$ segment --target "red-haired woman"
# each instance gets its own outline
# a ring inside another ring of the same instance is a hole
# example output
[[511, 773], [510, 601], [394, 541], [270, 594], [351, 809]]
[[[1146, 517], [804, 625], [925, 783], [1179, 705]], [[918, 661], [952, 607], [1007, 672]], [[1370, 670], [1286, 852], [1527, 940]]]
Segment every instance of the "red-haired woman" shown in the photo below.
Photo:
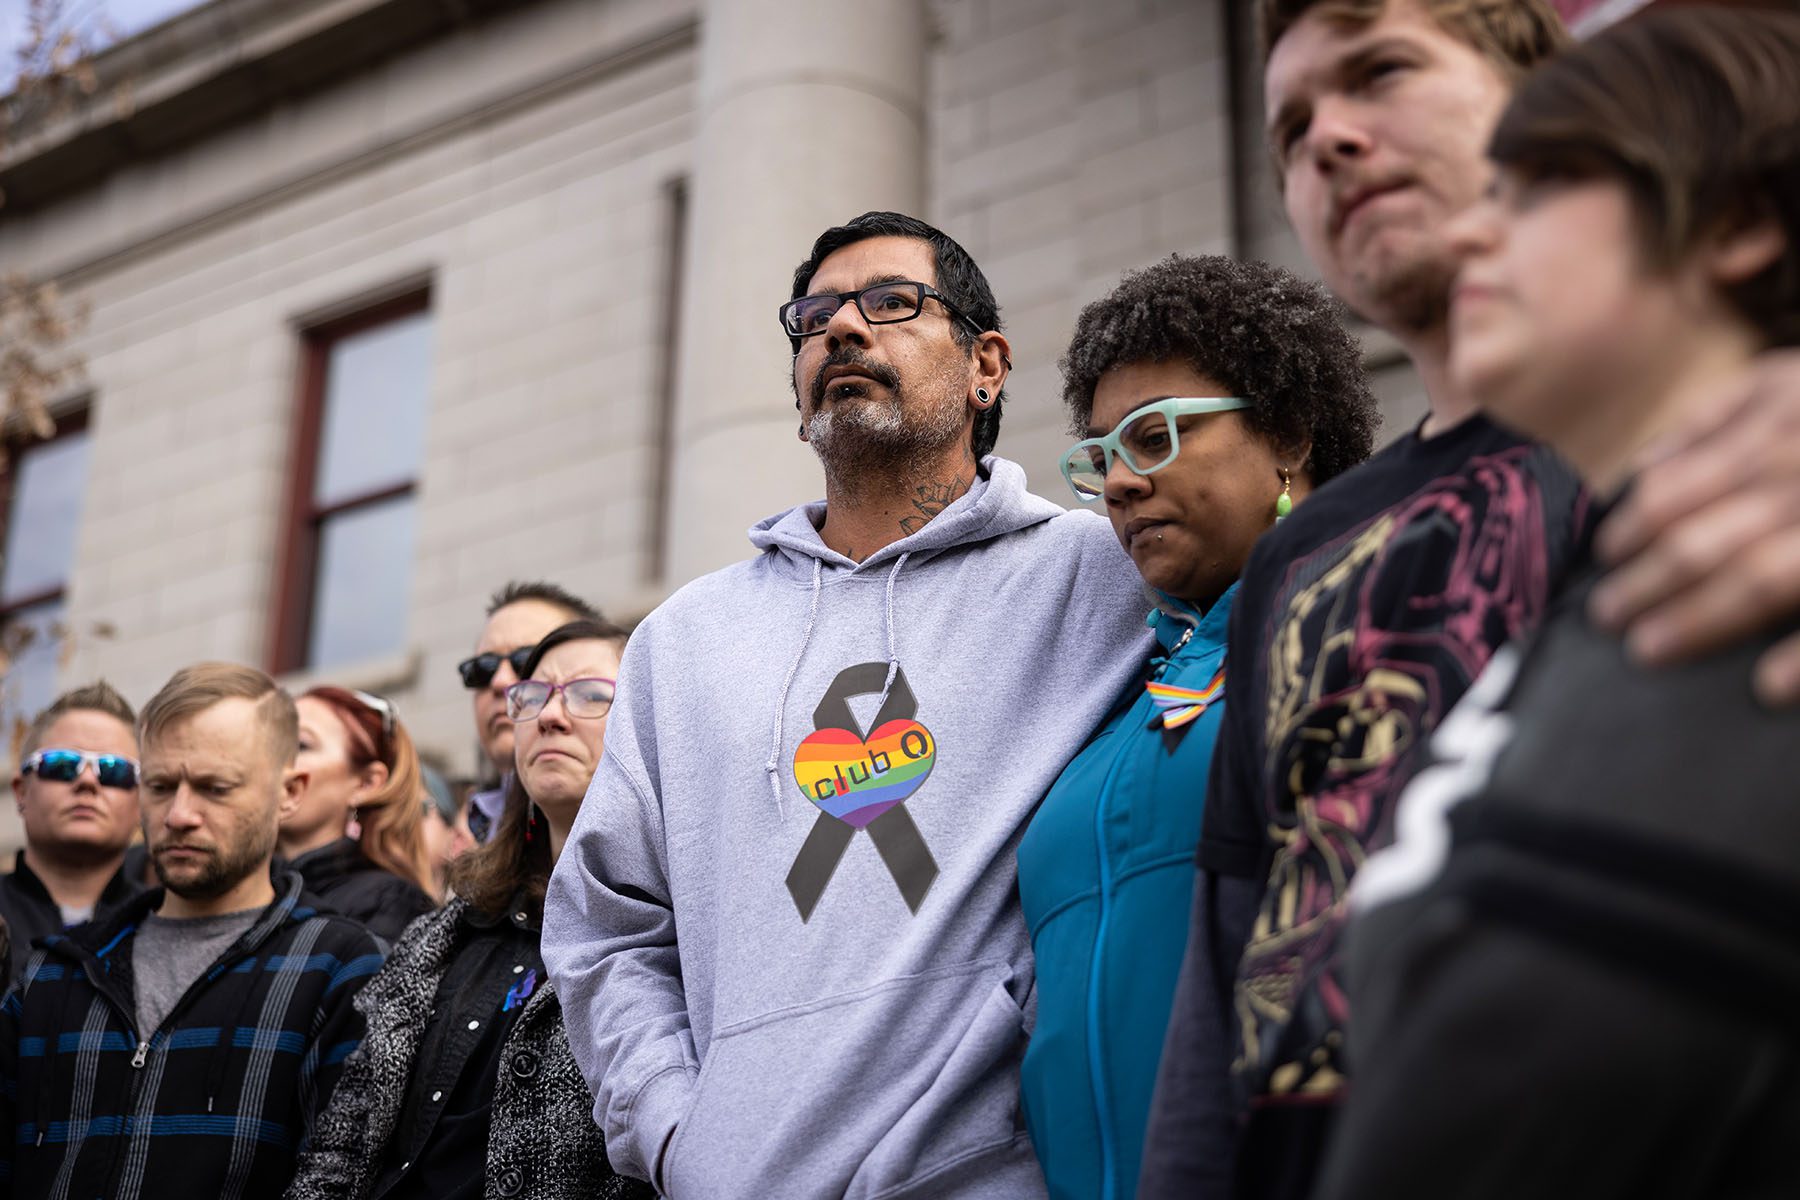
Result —
[[329, 686], [313, 688], [297, 699], [300, 733], [296, 766], [307, 773], [308, 783], [299, 806], [280, 826], [279, 852], [302, 877], [307, 890], [330, 910], [361, 923], [378, 936], [393, 942], [412, 919], [434, 908], [421, 825], [424, 788], [415, 747], [387, 700], [364, 693]]

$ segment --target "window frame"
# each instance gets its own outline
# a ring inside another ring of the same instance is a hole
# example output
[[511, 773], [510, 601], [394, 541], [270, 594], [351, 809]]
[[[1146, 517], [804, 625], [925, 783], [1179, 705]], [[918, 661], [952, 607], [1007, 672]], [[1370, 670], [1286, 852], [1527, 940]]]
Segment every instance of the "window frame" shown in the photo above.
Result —
[[[22, 455], [74, 435], [90, 435], [89, 447], [91, 452], [91, 396], [85, 396], [65, 408], [53, 405], [51, 417], [55, 429], [48, 438], [42, 438], [20, 431], [9, 419], [0, 440], [5, 450], [5, 463], [0, 468], [0, 556], [10, 552], [9, 525], [15, 499], [18, 476], [17, 466]], [[46, 604], [57, 604], [60, 611], [58, 621], [67, 631], [69, 581], [77, 560], [71, 551], [69, 569], [64, 572], [59, 585], [23, 595], [10, 601], [0, 595], [0, 636], [4, 635], [18, 614]], [[13, 713], [15, 719], [30, 719], [28, 710]], [[91, 473], [83, 482], [83, 496], [91, 479]], [[1, 731], [10, 737], [16, 730]]]
[[[90, 405], [85, 401], [53, 416], [55, 430], [47, 439], [13, 432], [3, 438], [6, 456], [4, 466], [0, 468], [0, 555], [11, 549], [6, 544], [17, 481], [17, 465], [22, 455], [70, 436], [88, 433], [90, 425]], [[65, 572], [62, 582], [57, 587], [40, 590], [9, 602], [0, 596], [0, 630], [18, 611], [49, 603], [67, 600], [69, 572]]]
[[306, 670], [316, 591], [319, 543], [325, 523], [335, 517], [404, 496], [416, 495], [421, 480], [418, 472], [407, 481], [375, 487], [322, 506], [315, 502], [330, 362], [334, 347], [345, 339], [395, 321], [431, 310], [431, 289], [425, 287], [369, 306], [347, 316], [308, 326], [299, 330], [301, 358], [276, 575], [276, 605], [267, 648], [270, 674], [280, 675]]

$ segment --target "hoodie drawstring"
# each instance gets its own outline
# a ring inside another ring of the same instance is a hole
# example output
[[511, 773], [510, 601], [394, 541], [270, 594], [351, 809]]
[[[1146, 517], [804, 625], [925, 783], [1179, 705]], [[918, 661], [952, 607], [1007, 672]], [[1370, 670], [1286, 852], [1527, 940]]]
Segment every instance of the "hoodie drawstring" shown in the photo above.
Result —
[[781, 817], [785, 819], [785, 807], [782, 788], [778, 777], [785, 705], [793, 681], [801, 664], [814, 628], [822, 586], [822, 562], [815, 557], [809, 613], [799, 648], [784, 681], [777, 701], [771, 750], [765, 765], [765, 771]]
[[[207, 1115], [214, 1114], [216, 1100], [222, 1087], [227, 1068], [230, 1063], [236, 1035], [261, 999], [257, 996], [256, 981], [267, 969], [259, 947], [250, 951], [248, 974], [243, 986], [243, 995], [233, 1020], [221, 1030], [221, 1036], [210, 1059], [205, 1085]], [[228, 967], [207, 978], [208, 985], [222, 975], [236, 972]], [[254, 1048], [259, 1026], [250, 1026], [252, 1040], [250, 1045]], [[270, 988], [278, 986], [279, 980], [271, 980]]]
[[[779, 778], [783, 729], [786, 701], [814, 631], [822, 586], [822, 561], [815, 558], [811, 599], [808, 616], [799, 648], [783, 682], [777, 702], [770, 753], [764, 768], [780, 814], [785, 819], [784, 789]], [[894, 591], [897, 578], [911, 555], [909, 550], [899, 556], [887, 579], [885, 597], [885, 616], [888, 670], [877, 711], [885, 707], [889, 692], [899, 670], [895, 621]]]
[[899, 556], [887, 580], [885, 609], [888, 656], [888, 671], [876, 712], [884, 710], [890, 689], [898, 671], [897, 644], [894, 617], [894, 591], [898, 576], [910, 556], [910, 550]]

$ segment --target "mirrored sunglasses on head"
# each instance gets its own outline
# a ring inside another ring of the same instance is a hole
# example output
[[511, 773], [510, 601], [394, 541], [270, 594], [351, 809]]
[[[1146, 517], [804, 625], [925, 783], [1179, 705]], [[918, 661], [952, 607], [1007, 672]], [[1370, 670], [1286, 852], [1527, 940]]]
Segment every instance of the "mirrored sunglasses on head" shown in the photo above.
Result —
[[123, 756], [56, 748], [37, 750], [21, 764], [21, 774], [35, 774], [41, 779], [66, 783], [74, 782], [91, 765], [101, 786], [125, 789], [136, 788], [138, 780], [138, 763], [133, 759]]
[[531, 720], [540, 714], [554, 694], [562, 691], [565, 710], [570, 717], [597, 718], [606, 714], [614, 697], [616, 684], [614, 680], [600, 677], [572, 679], [558, 685], [539, 680], [524, 680], [507, 689], [507, 716], [516, 723]]
[[492, 680], [502, 661], [510, 661], [515, 675], [523, 677], [534, 646], [517, 647], [508, 653], [488, 652], [474, 656], [459, 663], [458, 668], [464, 687], [472, 690], [487, 687]]
[[380, 719], [384, 738], [391, 740], [394, 734], [397, 718], [392, 703], [381, 696], [357, 689], [349, 689], [351, 695], [360, 703], [378, 715]]
[[1128, 414], [1110, 434], [1078, 442], [1065, 453], [1060, 465], [1065, 480], [1078, 499], [1089, 503], [1101, 498], [1115, 459], [1122, 459], [1133, 473], [1146, 477], [1168, 466], [1179, 454], [1180, 431], [1177, 417], [1250, 408], [1250, 401], [1234, 397], [1174, 397], [1148, 403]]

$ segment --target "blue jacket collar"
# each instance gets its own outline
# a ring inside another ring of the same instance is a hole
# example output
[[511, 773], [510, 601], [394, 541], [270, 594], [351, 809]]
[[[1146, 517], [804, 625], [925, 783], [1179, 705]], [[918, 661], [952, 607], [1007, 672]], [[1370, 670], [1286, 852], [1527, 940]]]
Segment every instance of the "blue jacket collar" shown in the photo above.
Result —
[[1203, 610], [1189, 602], [1152, 589], [1153, 608], [1148, 622], [1164, 654], [1171, 653], [1184, 636], [1192, 629], [1194, 636], [1190, 641], [1212, 646], [1223, 643], [1227, 635], [1230, 610], [1239, 585], [1235, 581], [1212, 605]]

